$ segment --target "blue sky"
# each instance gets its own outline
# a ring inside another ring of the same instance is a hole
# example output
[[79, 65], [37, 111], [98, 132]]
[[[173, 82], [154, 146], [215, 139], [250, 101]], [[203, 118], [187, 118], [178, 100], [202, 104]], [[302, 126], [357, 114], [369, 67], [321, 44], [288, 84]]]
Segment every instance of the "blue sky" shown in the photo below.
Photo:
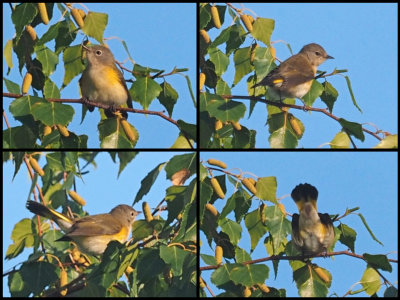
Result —
[[[259, 17], [275, 19], [275, 28], [272, 34], [271, 41], [283, 40], [291, 45], [293, 52], [296, 53], [305, 45], [313, 42], [322, 45], [328, 53], [336, 59], [326, 61], [318, 70], [330, 72], [336, 69], [349, 69], [345, 75], [349, 76], [357, 103], [363, 111], [362, 115], [353, 105], [345, 79], [340, 75], [328, 77], [328, 81], [338, 90], [339, 97], [334, 107], [333, 113], [350, 121], [361, 123], [373, 123], [380, 129], [393, 133], [397, 133], [398, 118], [398, 68], [398, 28], [397, 4], [379, 3], [373, 4], [355, 3], [335, 3], [307, 4], [285, 3], [244, 3], [244, 5], [233, 3], [236, 8], [243, 8], [252, 10]], [[305, 133], [299, 143], [299, 147], [315, 148], [331, 140], [341, 128], [337, 122], [319, 113], [310, 113], [291, 109], [292, 113], [303, 122], [306, 128]], [[267, 126], [265, 126], [267, 114], [265, 104], [256, 104], [256, 108], [248, 121], [248, 109], [244, 118], [240, 122], [250, 128], [257, 130], [256, 148], [269, 148], [268, 139], [269, 135]], [[284, 43], [278, 43], [274, 45], [277, 57], [282, 60], [287, 59], [291, 54]], [[246, 77], [231, 90], [233, 95], [247, 95]], [[225, 21], [220, 30], [213, 29], [208, 32], [212, 40], [225, 28], [231, 25], [232, 19], [226, 11]], [[358, 147], [369, 148], [377, 144], [377, 140], [368, 135], [365, 143], [356, 142]], [[233, 82], [234, 68], [232, 66], [222, 77], [229, 83]], [[315, 107], [325, 108], [326, 106], [320, 99], [313, 103]], [[247, 47], [253, 40], [249, 37], [241, 47]], [[237, 100], [244, 102], [249, 110], [249, 101]], [[367, 125], [367, 129], [374, 131], [373, 127]], [[302, 103], [296, 100], [297, 105]], [[244, 13], [250, 14], [248, 10]]]
[[[361, 152], [357, 153], [347, 152], [336, 152], [332, 153], [320, 152], [230, 152], [225, 153], [217, 152], [209, 152], [200, 154], [200, 160], [205, 161], [210, 158], [214, 158], [224, 161], [228, 166], [227, 170], [236, 174], [240, 171], [235, 168], [252, 173], [260, 177], [275, 176], [277, 180], [277, 197], [288, 196], [282, 200], [287, 212], [294, 213], [298, 211], [290, 195], [292, 190], [298, 183], [310, 183], [319, 190], [318, 210], [323, 213], [338, 214], [342, 215], [347, 208], [361, 207], [357, 212], [362, 214], [375, 235], [384, 245], [383, 247], [373, 240], [363, 225], [359, 217], [355, 215], [350, 215], [340, 220], [358, 232], [355, 247], [356, 254], [386, 254], [391, 253], [388, 258], [397, 259], [398, 241], [398, 167], [397, 153], [385, 152]], [[313, 262], [330, 271], [333, 278], [330, 294], [335, 292], [338, 296], [342, 296], [350, 289], [352, 285], [360, 280], [366, 265], [360, 260], [345, 256], [336, 256], [334, 260], [321, 258], [314, 259]], [[277, 278], [275, 281], [271, 262], [265, 263], [270, 269], [270, 276], [266, 282], [269, 286], [286, 289], [288, 296], [298, 296], [296, 285], [292, 282], [293, 274], [287, 261], [280, 261]], [[242, 240], [238, 243], [240, 247], [250, 253], [250, 240], [248, 232], [242, 221]], [[253, 260], [269, 256], [262, 242], [263, 237], [251, 256]], [[224, 200], [218, 199], [214, 204], [218, 211], [222, 211], [227, 199], [234, 191], [233, 185], [226, 181], [228, 191]], [[398, 273], [397, 264], [392, 263], [393, 273], [381, 272], [390, 282], [395, 283], [398, 279]], [[202, 233], [201, 235], [201, 253], [214, 255]], [[210, 285], [211, 270], [201, 273]], [[334, 251], [347, 250], [343, 244], [337, 243]], [[250, 212], [259, 206], [259, 200], [254, 200]], [[223, 291], [213, 286], [213, 291], [217, 294]], [[213, 176], [222, 175], [218, 172], [213, 171]], [[383, 286], [378, 295], [383, 296]], [[228, 218], [235, 220], [232, 214]], [[360, 284], [353, 289], [360, 289]], [[200, 264], [204, 265], [201, 259]]]
[[[136, 157], [125, 169], [117, 179], [119, 163], [113, 163], [108, 153], [100, 153], [96, 158], [97, 167], [90, 166], [85, 170], [90, 172], [83, 176], [84, 183], [78, 179], [76, 181], [76, 191], [86, 200], [87, 204], [84, 208], [90, 215], [108, 212], [114, 207], [119, 204], [125, 204], [132, 205], [134, 199], [140, 187], [141, 180], [155, 167], [160, 163], [169, 161], [173, 156], [183, 154], [174, 152], [141, 152]], [[5, 199], [3, 203], [3, 222], [3, 273], [9, 271], [12, 267], [17, 266], [19, 262], [24, 262], [32, 252], [32, 248], [25, 250], [21, 255], [14, 259], [10, 260], [4, 260], [5, 254], [11, 242], [11, 236], [12, 230], [15, 224], [25, 218], [32, 218], [33, 214], [28, 211], [25, 207], [31, 184], [24, 163], [13, 181], [14, 165], [9, 161], [3, 165], [3, 199]], [[134, 208], [139, 211], [142, 211], [142, 201], [148, 202], [151, 209], [154, 209], [161, 201], [164, 198], [166, 189], [172, 185], [171, 181], [166, 179], [166, 174], [164, 169], [159, 175], [153, 186], [148, 194], [144, 196], [141, 202], [135, 204]], [[8, 290], [8, 277], [3, 277], [3, 296], [10, 296]], [[46, 164], [45, 157], [42, 156], [38, 163], [43, 167]], [[162, 212], [161, 216], [167, 219], [167, 212]], [[137, 219], [144, 219], [143, 213]], [[85, 163], [81, 159], [80, 163], [82, 167]], [[186, 183], [187, 184], [193, 179], [193, 175]], [[39, 178], [39, 185], [43, 184]], [[32, 195], [29, 199], [33, 200]]]
[[[166, 73], [172, 71], [174, 67], [190, 69], [184, 73], [190, 77], [193, 91], [196, 92], [196, 13], [195, 4], [167, 4], [159, 3], [155, 4], [135, 3], [131, 4], [109, 3], [86, 3], [85, 5], [89, 10], [108, 14], [108, 24], [104, 34], [105, 38], [117, 37], [125, 41], [132, 57], [139, 65], [165, 70]], [[140, 136], [136, 148], [165, 148], [170, 147], [178, 136], [179, 132], [176, 126], [156, 116], [146, 116], [142, 114], [130, 114], [129, 122], [138, 129]], [[184, 77], [179, 75], [166, 76], [167, 81], [176, 89], [180, 97], [171, 117], [176, 120], [181, 119], [192, 124], [196, 123], [196, 112]], [[81, 104], [72, 104], [75, 114], [72, 122], [68, 127], [71, 131], [81, 134], [89, 134], [88, 146], [98, 148], [99, 144], [97, 128], [100, 116], [97, 110], [93, 113], [87, 113], [84, 123], [80, 124], [81, 116]], [[10, 9], [9, 4], [3, 4], [3, 48], [7, 41], [12, 38], [15, 33], [10, 17]], [[116, 59], [121, 62], [127, 60], [128, 56], [118, 39], [114, 39], [107, 42]], [[62, 98], [79, 98], [78, 80], [81, 76], [77, 76], [61, 93]], [[18, 73], [17, 58], [13, 56], [14, 67], [9, 76], [6, 76], [7, 66], [3, 59], [3, 76], [21, 85], [25, 69], [22, 76]], [[50, 78], [61, 88], [64, 73], [63, 68], [61, 64]], [[158, 100], [154, 100], [148, 110], [165, 111], [164, 107], [159, 104]], [[58, 9], [54, 7], [53, 18], [49, 24], [51, 25], [62, 18]], [[39, 36], [46, 32], [47, 26], [40, 24], [35, 28]], [[84, 36], [81, 32], [72, 45], [80, 44], [84, 40]], [[6, 109], [12, 127], [21, 123], [14, 121], [7, 109]], [[4, 107], [7, 108], [13, 99], [4, 98]], [[132, 68], [132, 64], [128, 62], [124, 65], [128, 68]], [[141, 108], [138, 103], [133, 102], [134, 108]], [[157, 79], [157, 83], [162, 83], [163, 79]], [[51, 50], [55, 45], [50, 43], [49, 46]], [[74, 4], [78, 8], [83, 8], [78, 4]], [[125, 79], [131, 78], [125, 73]], [[62, 56], [60, 56], [60, 65], [62, 62]], [[3, 129], [6, 126], [3, 120]]]

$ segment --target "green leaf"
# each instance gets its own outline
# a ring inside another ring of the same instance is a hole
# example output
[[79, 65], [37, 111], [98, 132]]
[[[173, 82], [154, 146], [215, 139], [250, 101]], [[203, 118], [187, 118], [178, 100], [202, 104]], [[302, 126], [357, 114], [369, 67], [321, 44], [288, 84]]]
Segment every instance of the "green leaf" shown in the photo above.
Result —
[[298, 290], [298, 294], [302, 297], [326, 297], [328, 293], [328, 288], [326, 284], [314, 273], [310, 272], [309, 268], [312, 268], [306, 265], [294, 271], [293, 278], [296, 283]]
[[132, 85], [130, 91], [133, 100], [141, 104], [143, 108], [147, 110], [152, 101], [162, 92], [162, 89], [158, 83], [152, 79], [148, 77], [138, 78]]
[[217, 82], [216, 89], [216, 94], [221, 95], [229, 95], [231, 94], [231, 90], [226, 82], [221, 78], [219, 78]]
[[323, 85], [324, 90], [320, 97], [323, 102], [327, 105], [330, 112], [332, 113], [334, 104], [337, 99], [338, 95], [338, 93], [336, 89], [328, 82], [325, 82], [321, 84]]
[[241, 234], [242, 230], [241, 225], [235, 222], [228, 219], [223, 218], [219, 218], [218, 225], [222, 228], [222, 232], [226, 233], [229, 237], [230, 241], [233, 245], [237, 245], [241, 237]]
[[265, 210], [266, 224], [269, 229], [270, 234], [273, 240], [273, 246], [274, 254], [279, 254], [279, 250], [280, 246], [285, 240], [289, 233], [291, 233], [291, 223], [287, 220], [285, 215], [283, 215], [277, 204], [273, 206], [268, 206]]
[[[99, 136], [101, 143], [101, 148], [110, 148], [114, 149], [121, 148], [133, 148], [136, 143], [131, 142], [126, 136], [124, 131], [117, 118], [110, 118], [108, 119], [104, 119], [98, 124]], [[133, 126], [131, 125], [132, 130], [136, 130]], [[136, 135], [138, 136], [138, 132], [136, 131]]]
[[233, 83], [235, 86], [243, 77], [251, 72], [253, 68], [251, 64], [250, 63], [250, 51], [251, 47], [245, 47], [247, 48], [243, 48], [236, 50], [233, 58], [235, 65], [235, 75]]
[[211, 282], [217, 286], [220, 286], [224, 284], [229, 282], [231, 280], [230, 277], [230, 273], [232, 269], [242, 265], [236, 264], [223, 264], [223, 265], [214, 271], [211, 275]]
[[46, 125], [51, 126], [59, 124], [66, 126], [70, 122], [71, 122], [74, 114], [74, 110], [70, 105], [66, 105], [61, 103], [43, 101], [45, 102], [39, 102], [35, 104], [32, 108], [32, 115], [34, 116], [35, 120], [39, 120]]
[[355, 242], [357, 234], [357, 232], [356, 231], [345, 224], [341, 223], [338, 227], [341, 233], [340, 238], [340, 242], [350, 248], [352, 252], [355, 252]]
[[392, 267], [386, 255], [373, 255], [366, 253], [364, 253], [363, 256], [369, 264], [375, 268], [381, 269], [381, 270], [385, 271], [392, 272]]
[[373, 148], [382, 149], [389, 149], [387, 148], [393, 149], [397, 149], [398, 147], [398, 135], [396, 134], [393, 135], [389, 135], [379, 142], [380, 143]]
[[312, 107], [313, 104], [317, 98], [321, 96], [324, 91], [324, 88], [321, 83], [320, 84], [317, 80], [313, 80], [312, 85], [308, 93], [303, 96], [301, 100], [302, 100], [305, 105]]
[[241, 247], [236, 247], [235, 252], [235, 258], [237, 263], [241, 263], [252, 260], [250, 254], [243, 249], [239, 248]]
[[170, 265], [172, 269], [175, 276], [181, 276], [182, 274], [182, 269], [185, 258], [189, 255], [189, 252], [183, 250], [176, 246], [173, 246], [169, 247], [162, 245], [164, 246], [160, 246], [160, 257], [166, 264]]
[[76, 45], [78, 46], [74, 46], [66, 48], [63, 53], [63, 59], [65, 72], [63, 82], [63, 87], [68, 85], [71, 81], [73, 78], [82, 73], [82, 72], [85, 68], [86, 67], [82, 64], [81, 59], [82, 49], [80, 45]]
[[85, 34], [96, 39], [99, 43], [103, 44], [103, 35], [108, 22], [108, 15], [103, 13], [98, 13], [90, 11], [89, 11], [84, 20], [84, 26], [82, 30]]
[[244, 266], [237, 266], [231, 270], [230, 276], [231, 280], [235, 282], [236, 284], [240, 284], [246, 286], [251, 286], [264, 283], [269, 276], [269, 270], [268, 266], [261, 264], [248, 264]]
[[55, 53], [45, 46], [43, 45], [35, 47], [34, 50], [36, 54], [36, 59], [41, 63], [42, 69], [42, 73], [47, 77], [53, 74], [58, 63], [59, 62], [58, 57]]
[[378, 243], [383, 246], [383, 243], [378, 240], [373, 233], [371, 229], [367, 223], [364, 217], [360, 212], [359, 214], [356, 214], [359, 216], [367, 230], [370, 234], [373, 239], [374, 240]]
[[3, 148], [8, 149], [6, 148], [23, 149], [34, 148], [37, 137], [30, 127], [26, 125], [14, 127], [3, 131]]
[[170, 117], [171, 117], [173, 110], [178, 98], [178, 94], [174, 88], [168, 83], [164, 82], [160, 85], [162, 90], [158, 97], [158, 98], [160, 102], [167, 110]]
[[[193, 141], [197, 141], [197, 127], [195, 124], [191, 124], [186, 122], [182, 120], [177, 120], [178, 125], [181, 131], [181, 135], [183, 132], [187, 138], [192, 140], [192, 145], [193, 143]], [[193, 144], [192, 147], [188, 146], [190, 147], [188, 148], [193, 148]]]
[[361, 108], [358, 105], [355, 99], [352, 89], [350, 80], [348, 76], [344, 76], [346, 80], [349, 91], [353, 102], [353, 105], [356, 106], [357, 109], [361, 112], [362, 112]]
[[127, 152], [117, 152], [120, 163], [119, 167], [118, 176], [119, 178], [119, 176], [127, 165], [134, 159], [139, 152], [134, 152], [131, 151]]
[[353, 136], [362, 141], [366, 140], [362, 130], [362, 125], [358, 123], [348, 121], [340, 117], [339, 122], [347, 133]]
[[189, 141], [180, 133], [178, 136], [178, 137], [170, 148], [173, 149], [192, 149], [193, 147], [193, 142], [191, 139], [189, 144]]
[[268, 139], [270, 144], [271, 148], [294, 148], [297, 146], [298, 142], [297, 136], [287, 127], [283, 127], [273, 132]]
[[11, 20], [15, 26], [15, 29], [18, 36], [19, 36], [24, 28], [24, 26], [32, 22], [38, 12], [38, 10], [35, 4], [33, 3], [23, 3], [16, 6], [14, 10], [12, 10]]
[[206, 93], [202, 93], [201, 97], [202, 96], [206, 102], [207, 109], [211, 117], [214, 117], [222, 122], [231, 121], [236, 122], [243, 118], [245, 113], [246, 107], [243, 103], [235, 101], [228, 99], [223, 99], [219, 96]]
[[58, 276], [56, 272], [57, 266], [53, 264], [46, 262], [43, 261], [39, 262], [29, 262], [25, 263], [21, 266], [20, 273], [24, 283], [26, 287], [29, 292], [27, 290], [27, 295], [30, 295], [31, 292], [33, 295], [37, 296], [43, 291], [46, 286], [48, 286], [58, 280]]
[[61, 95], [59, 90], [55, 84], [55, 83], [50, 80], [50, 78], [47, 78], [45, 82], [43, 93], [45, 98], [61, 98]]
[[332, 149], [348, 149], [350, 146], [350, 139], [348, 135], [348, 134], [343, 131], [341, 131], [332, 139], [333, 140], [329, 143]]
[[164, 167], [165, 163], [159, 163], [153, 170], [149, 172], [146, 176], [141, 182], [141, 186], [136, 196], [132, 205], [134, 205], [141, 200], [143, 196], [147, 194], [157, 178], [159, 174]]
[[272, 33], [274, 29], [275, 21], [272, 19], [266, 18], [262, 18], [258, 17], [253, 24], [253, 30], [251, 34], [254, 38], [260, 41], [269, 46], [270, 44], [270, 40]]
[[227, 70], [229, 63], [229, 58], [217, 48], [208, 48], [208, 53], [210, 57], [210, 61], [214, 64], [215, 68], [215, 73], [219, 76], [221, 76]]
[[256, 195], [259, 199], [263, 200], [267, 200], [273, 202], [273, 203], [277, 203], [276, 197], [277, 183], [276, 177], [272, 176], [268, 176], [270, 177], [261, 177], [257, 179], [256, 186], [257, 191]]
[[375, 294], [380, 290], [381, 286], [381, 282], [379, 273], [374, 269], [370, 267], [367, 267], [360, 281], [361, 285], [363, 286], [364, 290], [367, 294], [371, 296]]
[[183, 169], [188, 169], [190, 172], [190, 174], [196, 174], [196, 157], [197, 157], [196, 153], [187, 153], [189, 154], [177, 155], [173, 156], [168, 162], [165, 167], [166, 177], [166, 178], [171, 180], [172, 176], [177, 172]]
[[260, 213], [259, 209], [257, 209], [252, 212], [248, 213], [245, 218], [245, 224], [247, 229], [248, 229], [251, 239], [251, 251], [253, 251], [257, 245], [260, 239], [268, 230], [266, 226], [262, 224], [260, 217]]
[[4, 47], [3, 55], [5, 60], [7, 64], [9, 69], [11, 69], [13, 68], [12, 55], [12, 50], [13, 42], [12, 40], [8, 40]]
[[8, 92], [18, 94], [22, 93], [21, 92], [20, 86], [14, 82], [9, 80], [5, 78], [3, 78], [4, 82]]

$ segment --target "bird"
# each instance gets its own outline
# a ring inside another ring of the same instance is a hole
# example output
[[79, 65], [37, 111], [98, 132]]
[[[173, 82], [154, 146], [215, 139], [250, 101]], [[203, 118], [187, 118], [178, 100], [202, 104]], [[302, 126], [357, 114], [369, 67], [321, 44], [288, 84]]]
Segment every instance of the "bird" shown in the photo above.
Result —
[[318, 213], [316, 203], [318, 196], [318, 190], [310, 184], [304, 183], [296, 186], [293, 190], [291, 195], [298, 208], [300, 214], [295, 213], [292, 217], [292, 240], [296, 248], [301, 251], [305, 255], [314, 255], [322, 253], [327, 253], [328, 248], [330, 248], [334, 241], [334, 232], [333, 223], [328, 213]]
[[333, 59], [333, 57], [327, 54], [323, 47], [315, 43], [311, 43], [304, 46], [299, 53], [292, 56], [285, 60], [277, 67], [271, 71], [258, 83], [250, 87], [253, 88], [260, 86], [269, 86], [273, 100], [278, 100], [280, 101], [285, 98], [297, 98], [301, 99], [310, 89], [312, 85], [312, 82], [316, 75], [317, 67], [328, 59]]

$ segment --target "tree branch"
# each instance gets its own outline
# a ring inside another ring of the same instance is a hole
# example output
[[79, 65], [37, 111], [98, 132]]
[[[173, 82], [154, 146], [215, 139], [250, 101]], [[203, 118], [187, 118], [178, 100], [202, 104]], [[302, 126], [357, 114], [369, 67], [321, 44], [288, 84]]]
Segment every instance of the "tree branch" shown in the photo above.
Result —
[[[361, 259], [365, 261], [364, 257], [361, 255], [353, 253], [347, 250], [343, 251], [341, 251], [326, 253], [322, 253], [315, 255], [309, 255], [291, 256], [287, 256], [273, 255], [268, 257], [252, 260], [250, 261], [242, 262], [242, 265], [245, 265], [258, 263], [273, 260], [299, 260], [303, 261], [305, 258], [324, 257], [338, 255], [346, 255]], [[224, 264], [219, 264], [221, 265], [216, 265], [200, 267], [199, 270], [202, 271], [208, 270], [217, 269], [223, 265]], [[388, 259], [388, 261], [397, 263], [399, 261], [392, 259]]]
[[[192, 149], [193, 149], [193, 146], [189, 139], [181, 129], [177, 121], [164, 114], [163, 112], [158, 111], [154, 111], [139, 109], [120, 107], [116, 111], [124, 111], [134, 113], [143, 114], [156, 115], [164, 119], [173, 124], [178, 128], [185, 138]], [[68, 99], [48, 98], [44, 98], [48, 101], [51, 102], [68, 103], [72, 103], [89, 104], [89, 105], [104, 109], [108, 109], [111, 107], [108, 105], [88, 100], [84, 101], [83, 99]], [[19, 98], [25, 96], [21, 94], [7, 93], [3, 93], [3, 97], [15, 98]]]
[[[218, 95], [221, 97], [227, 99], [241, 99], [253, 101], [260, 102], [271, 105], [281, 108], [283, 107], [287, 107], [305, 111], [314, 111], [322, 113], [328, 116], [338, 122], [340, 118], [336, 116], [329, 112], [327, 108], [323, 109], [324, 108], [316, 108], [307, 106], [303, 106], [292, 104], [288, 104], [280, 102], [272, 101], [261, 98], [263, 97], [257, 96], [250, 96], [230, 95]], [[380, 141], [383, 139], [380, 137], [375, 133], [362, 127], [362, 130], [367, 133], [373, 136]], [[329, 76], [332, 74], [328, 74], [323, 77]]]

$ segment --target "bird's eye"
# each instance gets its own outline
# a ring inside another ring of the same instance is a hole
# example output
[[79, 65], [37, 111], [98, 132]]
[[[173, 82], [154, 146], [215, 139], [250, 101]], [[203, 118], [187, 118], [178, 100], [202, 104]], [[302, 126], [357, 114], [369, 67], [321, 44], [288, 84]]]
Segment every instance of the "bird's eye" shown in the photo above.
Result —
[[96, 55], [100, 56], [102, 53], [102, 51], [100, 50], [96, 50]]
[[314, 53], [318, 56], [321, 56], [321, 53], [317, 51]]

